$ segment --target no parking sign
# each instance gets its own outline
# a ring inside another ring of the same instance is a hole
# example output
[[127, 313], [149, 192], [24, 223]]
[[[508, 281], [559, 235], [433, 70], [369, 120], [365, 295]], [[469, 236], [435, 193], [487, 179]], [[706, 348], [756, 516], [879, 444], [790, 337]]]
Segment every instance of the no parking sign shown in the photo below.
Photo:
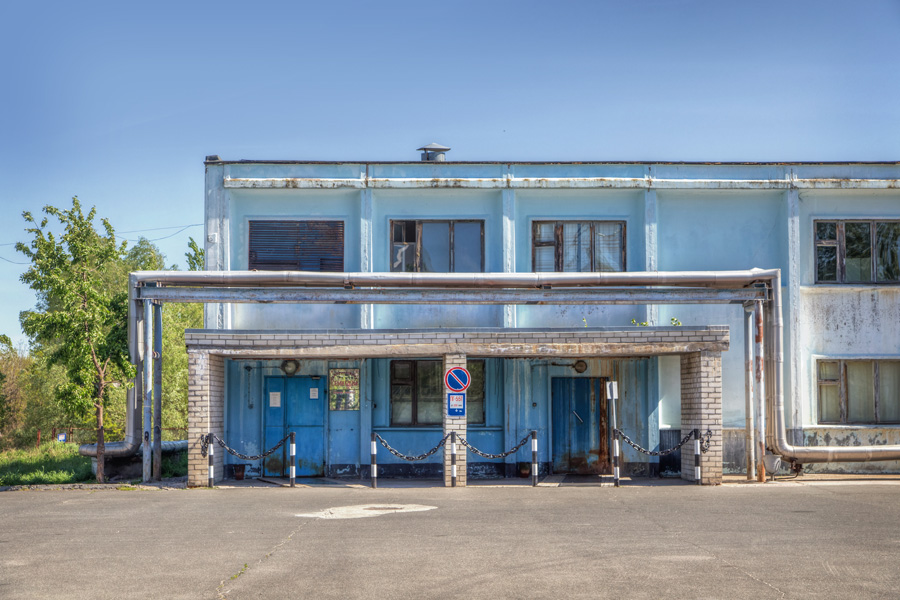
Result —
[[471, 382], [471, 377], [469, 373], [465, 368], [460, 367], [456, 367], [448, 370], [445, 375], [445, 384], [448, 389], [453, 391], [447, 394], [447, 415], [454, 417], [466, 417], [466, 395], [465, 391], [469, 386]]

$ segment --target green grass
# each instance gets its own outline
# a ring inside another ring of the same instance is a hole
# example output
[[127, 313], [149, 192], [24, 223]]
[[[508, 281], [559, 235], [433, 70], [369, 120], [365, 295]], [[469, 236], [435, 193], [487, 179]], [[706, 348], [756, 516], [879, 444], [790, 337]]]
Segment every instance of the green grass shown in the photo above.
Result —
[[76, 444], [66, 444], [55, 442], [49, 442], [41, 445], [40, 449], [13, 450], [0, 453], [0, 486], [40, 484], [59, 484], [92, 481], [94, 477], [91, 471], [91, 458], [79, 456]]
[[187, 452], [182, 452], [175, 455], [163, 455], [161, 463], [161, 474], [163, 478], [181, 477], [187, 475], [188, 469], [188, 461]]

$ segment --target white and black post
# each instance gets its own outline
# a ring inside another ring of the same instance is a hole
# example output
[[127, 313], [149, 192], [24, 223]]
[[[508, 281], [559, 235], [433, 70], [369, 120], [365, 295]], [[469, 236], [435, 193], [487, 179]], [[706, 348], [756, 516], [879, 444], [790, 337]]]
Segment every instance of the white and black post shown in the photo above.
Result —
[[616, 405], [618, 396], [617, 391], [617, 382], [611, 381], [607, 383], [607, 397], [610, 409], [610, 415], [612, 434], [613, 475], [614, 482], [614, 486], [619, 488], [620, 482], [620, 453], [617, 426]]
[[207, 437], [208, 459], [208, 487], [210, 488], [214, 487], [214, 445], [213, 434], [209, 433]]
[[451, 487], [456, 487], [457, 483], [457, 456], [456, 437], [456, 433], [454, 430], [451, 434]]
[[694, 475], [698, 486], [701, 485], [701, 454], [700, 429], [693, 429], [694, 443]]
[[294, 432], [290, 432], [290, 487], [295, 487], [296, 471], [296, 445], [295, 441], [296, 433]]
[[371, 445], [370, 468], [371, 486], [373, 489], [377, 488], [377, 458], [376, 433], [372, 431], [371, 438]]
[[532, 429], [531, 433], [532, 461], [531, 469], [532, 473], [532, 484], [534, 488], [538, 485], [538, 452], [537, 431]]

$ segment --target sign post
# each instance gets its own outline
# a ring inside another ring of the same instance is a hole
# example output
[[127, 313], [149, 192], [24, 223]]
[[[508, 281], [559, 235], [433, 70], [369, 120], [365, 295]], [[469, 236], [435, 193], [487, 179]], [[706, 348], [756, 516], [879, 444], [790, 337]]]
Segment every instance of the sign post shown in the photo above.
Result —
[[450, 391], [447, 396], [447, 415], [453, 417], [466, 417], [466, 395], [465, 391], [469, 386], [471, 382], [471, 375], [465, 368], [459, 367], [454, 367], [446, 371], [445, 376], [445, 385]]

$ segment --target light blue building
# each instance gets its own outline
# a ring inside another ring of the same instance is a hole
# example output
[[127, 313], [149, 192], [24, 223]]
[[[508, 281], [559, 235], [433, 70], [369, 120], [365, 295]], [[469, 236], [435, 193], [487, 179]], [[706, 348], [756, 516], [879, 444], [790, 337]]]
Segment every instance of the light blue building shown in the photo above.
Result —
[[[802, 447], [900, 444], [900, 165], [845, 163], [465, 163], [443, 161], [446, 148], [426, 147], [421, 162], [228, 161], [212, 155], [206, 162], [206, 271], [241, 274], [245, 283], [218, 282], [222, 294], [206, 296], [205, 328], [186, 333], [191, 362], [190, 437], [213, 432], [242, 454], [259, 454], [292, 431], [298, 434], [297, 475], [368, 477], [373, 432], [403, 454], [422, 454], [452, 430], [486, 454], [501, 454], [537, 430], [539, 473], [609, 473], [611, 468], [608, 380], [618, 383], [618, 429], [651, 452], [671, 447], [695, 427], [714, 434], [704, 464], [704, 482], [717, 483], [723, 471], [741, 472], [747, 467], [748, 433], [762, 425], [748, 422], [746, 330], [755, 308], [767, 302], [763, 362], [781, 368], [749, 389], [767, 397], [766, 447], [776, 451], [779, 406], [788, 442]], [[462, 453], [460, 477], [520, 476], [530, 471], [531, 448], [529, 443], [505, 459]], [[378, 445], [380, 476], [441, 476], [450, 458], [446, 449], [411, 464]], [[249, 475], [286, 476], [288, 456], [282, 450], [261, 461], [218, 455], [215, 478], [229, 477], [240, 463]], [[448, 419], [445, 371], [464, 365], [471, 375], [464, 419]], [[645, 455], [625, 446], [622, 467], [631, 474], [684, 473], [679, 459]], [[647, 284], [647, 279], [615, 280], [616, 274], [695, 273], [693, 286]], [[816, 469], [898, 471], [897, 461], [825, 463], [795, 459]], [[206, 461], [191, 440], [191, 484], [206, 483]], [[560, 277], [575, 273], [601, 273], [614, 279], [573, 288]], [[532, 273], [547, 275], [546, 284], [516, 287], [509, 282]], [[777, 329], [772, 296], [780, 294], [783, 329]], [[735, 272], [733, 286], [704, 274]], [[754, 268], [781, 275], [754, 279]], [[285, 277], [299, 271], [321, 276]]]

